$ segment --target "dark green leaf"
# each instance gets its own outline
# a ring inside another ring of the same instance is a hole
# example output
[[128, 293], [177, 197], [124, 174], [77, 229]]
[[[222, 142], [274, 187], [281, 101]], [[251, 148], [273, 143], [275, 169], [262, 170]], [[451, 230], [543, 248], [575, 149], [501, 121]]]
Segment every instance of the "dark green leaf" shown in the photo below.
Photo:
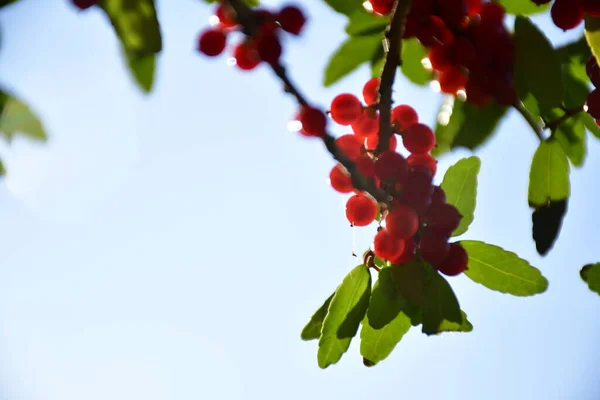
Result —
[[588, 284], [589, 289], [600, 295], [600, 263], [595, 264], [590, 264], [586, 265], [581, 269], [580, 274], [581, 278]]
[[[483, 107], [478, 107], [466, 102], [455, 100], [452, 109], [452, 113], [447, 124], [443, 124], [437, 123], [435, 129], [437, 145], [432, 152], [434, 156], [438, 157], [452, 149], [459, 147], [465, 147], [469, 149], [474, 150], [484, 143], [495, 131], [498, 124], [506, 112], [508, 108], [498, 105], [495, 101]], [[443, 108], [440, 112], [444, 113], [446, 112]]]
[[8, 93], [0, 90], [0, 133], [4, 135], [9, 142], [18, 134], [20, 134], [30, 139], [37, 141], [46, 141], [47, 137], [46, 133], [40, 120], [32, 111], [29, 107], [20, 100]]
[[427, 57], [427, 49], [415, 38], [410, 39], [406, 39], [402, 41], [402, 58], [403, 62], [401, 67], [401, 71], [412, 83], [423, 86], [433, 79], [432, 72], [426, 69], [422, 64], [422, 60]]
[[577, 166], [583, 165], [587, 152], [587, 139], [584, 121], [577, 115], [566, 120], [560, 124], [554, 134], [554, 136], [561, 146], [570, 160], [572, 165]]
[[345, 28], [346, 33], [351, 36], [371, 35], [377, 33], [383, 33], [389, 21], [389, 16], [381, 16], [368, 12], [363, 8], [362, 6], [349, 16], [349, 20]]
[[126, 57], [129, 67], [136, 81], [142, 90], [147, 93], [151, 92], [153, 86], [155, 73], [156, 56], [153, 54], [142, 55], [138, 57], [136, 54], [128, 53]]
[[466, 240], [459, 242], [468, 253], [468, 268], [465, 274], [472, 280], [493, 290], [518, 296], [530, 296], [544, 292], [548, 286], [548, 282], [538, 269], [532, 266], [525, 260], [521, 259], [515, 254], [496, 246], [477, 241]]
[[515, 70], [516, 86], [521, 99], [525, 97], [527, 93], [531, 93], [538, 101], [541, 111], [543, 112], [561, 105], [564, 91], [561, 66], [558, 56], [547, 37], [526, 17], [517, 17], [515, 24]]
[[596, 58], [596, 59], [600, 64], [600, 18], [595, 18], [588, 15], [585, 18], [585, 36], [592, 53]]
[[368, 306], [371, 289], [371, 276], [366, 265], [359, 265], [348, 274], [336, 291], [329, 306], [328, 312], [324, 320], [319, 341], [318, 358], [318, 364], [322, 369], [338, 362], [347, 350], [353, 337], [357, 334], [358, 328], [366, 313]]
[[363, 0], [325, 0], [326, 3], [334, 10], [342, 14], [349, 16], [353, 14], [357, 10], [362, 7]]
[[449, 320], [443, 320], [439, 328], [439, 332], [470, 332], [473, 330], [473, 326], [469, 320], [467, 319], [467, 315], [461, 310], [462, 319], [462, 323], [447, 321]]
[[459, 236], [467, 231], [474, 218], [474, 213], [476, 205], [477, 187], [477, 176], [479, 172], [481, 164], [480, 159], [475, 156], [462, 159], [448, 169], [445, 175], [441, 186], [446, 195], [447, 202], [453, 205], [458, 209], [462, 216], [461, 222], [457, 229], [453, 232], [452, 236]]
[[587, 113], [581, 113], [579, 117], [583, 121], [587, 131], [594, 135], [596, 138], [600, 138], [600, 128], [591, 115]]
[[567, 210], [568, 200], [553, 201], [543, 206], [536, 207], [532, 215], [532, 235], [535, 242], [537, 252], [542, 256], [546, 255], [553, 246], [559, 234], [562, 225], [562, 221]]
[[580, 107], [586, 102], [587, 96], [590, 92], [589, 87], [589, 80], [585, 71], [585, 65], [573, 63], [566, 63], [563, 67], [563, 77], [565, 85], [564, 104], [566, 108], [571, 108]]
[[378, 77], [381, 75], [385, 61], [384, 52], [383, 47], [379, 47], [376, 51], [374, 56], [372, 60], [371, 61], [371, 76], [374, 77]]
[[427, 265], [427, 279], [424, 290], [422, 309], [422, 332], [428, 335], [436, 334], [442, 331], [444, 321], [461, 325], [464, 323], [459, 304], [457, 299], [449, 283], [435, 270], [431, 267]]
[[415, 306], [421, 306], [423, 300], [423, 296], [426, 276], [425, 273], [425, 264], [419, 258], [414, 258], [409, 262], [402, 265], [394, 265], [391, 267], [392, 277], [395, 282], [400, 295], [408, 300]]
[[530, 173], [528, 201], [531, 207], [544, 206], [549, 202], [563, 200], [569, 197], [570, 191], [569, 173], [570, 171], [568, 159], [560, 143], [555, 140], [550, 139], [541, 142], [533, 157]]
[[303, 329], [301, 333], [301, 339], [307, 341], [316, 339], [320, 338], [323, 321], [328, 311], [328, 309], [335, 292], [328, 297], [322, 305], [312, 316], [310, 321], [306, 325]]
[[365, 36], [351, 37], [342, 44], [331, 57], [325, 70], [324, 85], [330, 86], [357, 68], [362, 64], [372, 60], [376, 52], [381, 45], [382, 38], [380, 34]]
[[19, 0], [0, 0], [0, 8], [4, 7], [11, 4], [15, 3]]
[[390, 266], [380, 270], [378, 281], [374, 285], [366, 317], [362, 322], [360, 351], [362, 356], [374, 365], [389, 356], [397, 344], [411, 327], [411, 319], [403, 310], [407, 305], [406, 300], [400, 296], [393, 280]]
[[0, 176], [5, 176], [6, 174], [6, 170], [4, 165], [2, 161], [0, 159]]
[[505, 7], [506, 13], [514, 15], [530, 15], [540, 13], [545, 11], [549, 9], [550, 4], [540, 5], [541, 6], [536, 5], [533, 1], [529, 0], [497, 0]]

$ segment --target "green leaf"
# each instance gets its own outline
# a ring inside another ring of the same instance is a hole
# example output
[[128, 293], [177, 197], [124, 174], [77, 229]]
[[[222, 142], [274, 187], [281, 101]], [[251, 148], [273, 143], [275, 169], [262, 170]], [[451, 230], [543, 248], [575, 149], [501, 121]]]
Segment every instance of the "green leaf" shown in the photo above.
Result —
[[363, 0], [325, 0], [325, 3], [329, 5], [331, 8], [339, 13], [349, 16], [351, 15], [360, 8], [362, 8]]
[[157, 18], [154, 0], [102, 0], [101, 6], [108, 16], [122, 45], [127, 63], [136, 81], [142, 90], [148, 93], [151, 89], [154, 76], [154, 56], [162, 50], [162, 40], [159, 22]]
[[[463, 147], [474, 150], [480, 146], [488, 140], [496, 130], [498, 124], [508, 109], [492, 101], [491, 103], [483, 107], [479, 107], [463, 101], [455, 100], [452, 109], [452, 113], [447, 124], [442, 124], [438, 121], [435, 128], [436, 140], [437, 145], [432, 151], [432, 155], [437, 157], [457, 147]], [[442, 109], [440, 112], [447, 112]]]
[[371, 292], [371, 276], [366, 265], [359, 265], [346, 276], [333, 297], [327, 314], [324, 320], [319, 341], [318, 362], [319, 367], [325, 368], [338, 362], [349, 347], [352, 338], [356, 335], [358, 328], [366, 313], [369, 303], [369, 299]]
[[480, 159], [475, 156], [462, 159], [448, 169], [445, 175], [441, 186], [446, 195], [447, 203], [454, 205], [462, 215], [460, 224], [451, 236], [458, 236], [466, 232], [474, 219], [474, 212], [476, 207], [477, 187], [477, 176], [479, 172], [481, 164]]
[[567, 63], [563, 65], [563, 77], [565, 85], [564, 104], [566, 108], [570, 108], [581, 107], [585, 102], [590, 91], [589, 88], [589, 80], [585, 71], [585, 65], [573, 63]]
[[411, 319], [403, 310], [408, 306], [405, 299], [400, 296], [393, 280], [390, 267], [385, 267], [379, 273], [379, 277], [373, 288], [367, 315], [362, 322], [360, 351], [362, 356], [370, 362], [371, 366], [376, 364], [389, 356], [397, 344], [411, 327]]
[[301, 339], [307, 341], [316, 339], [320, 339], [322, 325], [332, 299], [335, 294], [335, 292], [329, 296], [322, 305], [312, 316], [310, 320], [303, 329], [301, 333]]
[[562, 225], [562, 221], [567, 210], [568, 199], [550, 202], [546, 205], [537, 207], [532, 214], [532, 235], [536, 245], [537, 252], [541, 255], [546, 255], [553, 246], [559, 234]]
[[549, 9], [550, 4], [541, 5], [539, 6], [534, 3], [530, 0], [525, 1], [521, 0], [498, 0], [498, 3], [502, 4], [508, 14], [517, 15], [530, 15], [534, 14], [541, 13]]
[[401, 70], [406, 77], [413, 83], [417, 85], [423, 86], [433, 79], [432, 73], [423, 66], [422, 61], [427, 55], [427, 49], [415, 38], [410, 39], [404, 39], [402, 42], [402, 58], [403, 62], [401, 68]]
[[577, 166], [583, 165], [587, 152], [587, 140], [585, 125], [583, 119], [579, 118], [579, 114], [563, 121], [556, 130], [554, 134], [555, 139], [558, 141], [569, 159], [572, 165]]
[[600, 295], [600, 263], [595, 264], [590, 264], [586, 265], [581, 269], [580, 274], [581, 278], [588, 284], [589, 289]]
[[558, 56], [547, 37], [528, 18], [519, 16], [515, 23], [515, 76], [517, 90], [521, 99], [525, 97], [527, 93], [531, 93], [537, 100], [542, 112], [561, 106], [564, 90], [561, 65]]
[[581, 119], [582, 119], [587, 130], [589, 132], [596, 137], [600, 139], [600, 128], [591, 115], [587, 113], [581, 113], [579, 117]]
[[563, 200], [569, 197], [570, 192], [569, 171], [570, 173], [569, 163], [565, 152], [560, 144], [557, 140], [549, 139], [541, 142], [533, 157], [530, 173], [528, 200], [531, 207], [545, 206], [549, 202]]
[[19, 0], [0, 0], [0, 8], [2, 8], [6, 6], [17, 2]]
[[47, 135], [40, 120], [27, 105], [17, 98], [6, 92], [0, 90], [0, 133], [4, 135], [9, 142], [18, 134], [20, 134], [32, 140], [45, 142], [47, 139]]
[[497, 246], [478, 241], [467, 240], [459, 242], [468, 253], [468, 268], [465, 274], [472, 280], [493, 290], [518, 296], [530, 296], [544, 292], [548, 286], [548, 282], [538, 269], [532, 266], [525, 260], [521, 259], [514, 253], [505, 250]]
[[449, 320], [443, 320], [439, 328], [439, 332], [470, 332], [473, 330], [473, 326], [467, 318], [467, 316], [465, 312], [461, 310], [462, 323], [447, 321]]
[[378, 77], [381, 75], [385, 61], [383, 47], [379, 47], [376, 51], [374, 56], [372, 60], [371, 61], [371, 76], [374, 77]]
[[595, 18], [588, 15], [585, 18], [585, 36], [592, 53], [596, 58], [596, 59], [600, 64], [600, 18]]
[[427, 272], [428, 278], [425, 285], [422, 309], [422, 332], [428, 335], [440, 333], [442, 327], [447, 327], [444, 321], [456, 324], [460, 326], [464, 323], [459, 304], [457, 299], [449, 283], [435, 270], [431, 267], [427, 265]]
[[0, 159], [0, 176], [5, 176], [6, 174], [6, 170], [4, 165], [2, 161]]
[[[389, 22], [389, 16], [381, 16], [368, 12], [363, 7], [362, 6], [349, 16], [349, 20], [345, 28], [346, 33], [351, 36], [355, 36], [370, 35], [376, 33], [382, 33]], [[383, 36], [381, 36], [382, 40]]]
[[331, 57], [325, 70], [324, 82], [324, 86], [330, 86], [359, 67], [362, 64], [372, 60], [376, 52], [381, 45], [381, 34], [375, 34], [375, 35], [351, 37], [342, 44]]
[[423, 298], [426, 277], [425, 270], [425, 265], [421, 259], [416, 257], [404, 265], [392, 265], [391, 267], [392, 276], [400, 295], [410, 301], [415, 306], [421, 306]]

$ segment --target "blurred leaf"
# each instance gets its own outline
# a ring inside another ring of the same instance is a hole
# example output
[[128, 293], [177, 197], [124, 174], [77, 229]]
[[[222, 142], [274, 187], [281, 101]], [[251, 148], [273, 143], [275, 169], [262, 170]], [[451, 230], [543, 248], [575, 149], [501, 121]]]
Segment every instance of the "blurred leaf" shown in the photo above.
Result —
[[569, 163], [566, 155], [560, 143], [555, 140], [550, 139], [541, 142], [533, 157], [530, 173], [528, 201], [531, 207], [543, 206], [552, 201], [564, 200], [569, 197], [570, 192], [569, 171]]
[[15, 3], [19, 0], [0, 0], [0, 8], [4, 7], [11, 4]]
[[561, 64], [568, 63], [585, 64], [589, 58], [591, 54], [591, 52], [584, 35], [577, 40], [558, 47], [555, 50], [560, 60]]
[[340, 13], [350, 16], [356, 11], [360, 8], [362, 8], [363, 0], [325, 0], [325, 3], [329, 5], [332, 9]]
[[9, 143], [18, 133], [32, 140], [45, 142], [47, 139], [47, 135], [40, 120], [32, 111], [29, 107], [20, 100], [8, 93], [0, 90], [0, 134], [4, 134]]
[[586, 113], [580, 113], [579, 118], [583, 121], [585, 126], [587, 130], [597, 138], [600, 138], [600, 128], [594, 119], [590, 114]]
[[[370, 35], [376, 33], [383, 33], [389, 21], [389, 16], [381, 16], [368, 12], [362, 7], [360, 7], [349, 16], [349, 20], [345, 28], [346, 33], [351, 36], [355, 36]], [[381, 38], [383, 41], [383, 37], [381, 34]]]
[[443, 320], [439, 328], [439, 332], [470, 332], [473, 330], [473, 326], [467, 318], [467, 316], [465, 312], [461, 310], [462, 323], [447, 321], [449, 320]]
[[465, 274], [473, 281], [479, 283], [492, 290], [517, 296], [530, 296], [544, 292], [548, 286], [548, 282], [538, 269], [530, 265], [527, 261], [520, 258], [514, 253], [505, 250], [497, 246], [478, 241], [465, 240], [460, 243], [468, 253], [468, 268]]
[[428, 335], [436, 334], [440, 332], [445, 320], [446, 321], [460, 325], [464, 323], [459, 304], [457, 299], [449, 283], [435, 270], [431, 266], [426, 266], [428, 278], [425, 284], [422, 308], [422, 332]]
[[558, 127], [554, 134], [555, 139], [559, 142], [564, 151], [568, 157], [572, 165], [577, 166], [582, 166], [585, 160], [587, 153], [587, 139], [584, 121], [579, 117], [582, 113], [564, 120]]
[[530, 15], [534, 14], [541, 13], [549, 9], [550, 4], [541, 5], [539, 6], [534, 3], [530, 0], [498, 0], [498, 3], [502, 4], [508, 14], [517, 15]]
[[135, 54], [127, 53], [126, 58], [130, 69], [133, 74], [136, 81], [142, 90], [147, 93], [151, 92], [153, 86], [155, 73], [156, 57], [154, 54], [149, 54], [138, 57]]
[[564, 99], [564, 104], [566, 108], [572, 108], [579, 107], [584, 104], [590, 91], [589, 86], [589, 80], [585, 71], [585, 65], [583, 65], [572, 63], [567, 63], [563, 65], [563, 78], [565, 86]]
[[371, 61], [371, 77], [378, 77], [380, 76], [383, 69], [383, 66], [385, 62], [383, 47], [379, 47], [375, 53], [374, 57]]
[[375, 34], [375, 35], [351, 37], [342, 44], [331, 57], [325, 70], [324, 82], [324, 86], [330, 86], [348, 74], [356, 69], [362, 64], [371, 61], [376, 53], [377, 49], [381, 46], [381, 34]]
[[437, 157], [457, 147], [464, 147], [472, 150], [476, 149], [492, 136], [503, 116], [505, 115], [507, 108], [497, 104], [495, 101], [483, 107], [478, 107], [466, 102], [455, 100], [450, 118], [448, 124], [444, 125], [437, 122], [435, 129], [437, 145], [433, 150], [431, 154]]
[[537, 100], [542, 112], [561, 106], [564, 89], [562, 78], [562, 68], [557, 54], [549, 41], [542, 31], [526, 17], [518, 16], [515, 23], [515, 76], [517, 90], [521, 99], [525, 97], [527, 93], [531, 93]]
[[422, 63], [422, 60], [427, 57], [427, 49], [415, 38], [410, 39], [404, 39], [402, 42], [402, 63], [401, 70], [405, 76], [413, 83], [417, 85], [423, 86], [433, 79], [432, 71], [426, 70]]
[[600, 64], [600, 18], [596, 18], [586, 15], [585, 20], [585, 36], [592, 53], [596, 58], [596, 59]]
[[394, 265], [391, 267], [392, 276], [400, 295], [410, 301], [415, 306], [421, 306], [423, 301], [423, 296], [426, 276], [425, 273], [425, 265], [421, 259], [415, 257], [408, 263], [400, 265]]
[[581, 278], [588, 284], [589, 289], [600, 295], [600, 263], [595, 264], [590, 264], [586, 265], [581, 269], [580, 274]]
[[558, 236], [562, 225], [562, 221], [567, 210], [568, 199], [553, 201], [543, 206], [538, 206], [534, 211], [532, 215], [532, 235], [535, 242], [537, 252], [542, 256], [546, 255], [553, 246]]
[[481, 162], [477, 156], [462, 159], [448, 169], [446, 172], [441, 186], [446, 195], [447, 203], [454, 205], [462, 215], [460, 224], [451, 236], [459, 236], [467, 231], [474, 218], [474, 213], [476, 205], [477, 189], [477, 176], [480, 170]]
[[329, 306], [328, 312], [323, 322], [318, 351], [318, 367], [325, 368], [339, 361], [348, 348], [352, 339], [356, 335], [358, 328], [366, 313], [369, 303], [369, 299], [371, 292], [371, 276], [366, 265], [359, 265], [346, 276], [334, 295]]
[[362, 356], [374, 365], [388, 357], [404, 335], [411, 327], [411, 319], [403, 311], [407, 305], [406, 300], [400, 296], [393, 280], [390, 266], [380, 270], [378, 280], [374, 285], [366, 317], [362, 322], [360, 351]]
[[303, 329], [301, 333], [301, 339], [307, 341], [316, 339], [320, 339], [322, 325], [332, 299], [335, 294], [335, 292], [328, 297], [322, 305], [312, 316], [310, 321], [306, 325]]
[[0, 176], [5, 176], [6, 174], [6, 170], [4, 165], [2, 161], [0, 159]]

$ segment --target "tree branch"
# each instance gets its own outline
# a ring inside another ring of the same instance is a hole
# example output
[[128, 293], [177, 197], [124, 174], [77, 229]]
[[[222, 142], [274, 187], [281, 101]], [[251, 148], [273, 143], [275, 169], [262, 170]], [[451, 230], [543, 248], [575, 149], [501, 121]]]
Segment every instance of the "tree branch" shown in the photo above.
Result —
[[385, 33], [384, 42], [384, 47], [387, 53], [381, 75], [379, 90], [379, 111], [380, 115], [379, 138], [376, 154], [379, 154], [389, 149], [389, 140], [394, 133], [391, 124], [392, 87], [394, 83], [397, 68], [402, 64], [401, 54], [402, 48], [402, 38], [404, 34], [406, 19], [411, 8], [412, 0], [396, 0], [392, 13], [391, 19]]
[[539, 140], [542, 141], [544, 140], [543, 130], [543, 126], [537, 121], [536, 121], [534, 116], [529, 112], [521, 101], [518, 101], [516, 105], [514, 106], [517, 111], [522, 115], [530, 126], [531, 126]]
[[564, 121], [581, 112], [584, 111], [584, 105], [583, 105], [569, 109], [564, 109], [565, 114], [553, 121], [547, 122], [544, 127], [550, 130], [552, 134]]

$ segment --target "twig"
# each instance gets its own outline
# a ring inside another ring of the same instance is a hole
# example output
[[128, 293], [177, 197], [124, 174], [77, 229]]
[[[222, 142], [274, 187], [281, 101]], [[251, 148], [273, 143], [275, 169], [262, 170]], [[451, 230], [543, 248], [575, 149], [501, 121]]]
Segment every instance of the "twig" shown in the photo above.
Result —
[[573, 116], [583, 111], [584, 110], [584, 106], [583, 105], [569, 109], [564, 109], [565, 114], [562, 116], [553, 121], [547, 122], [544, 127], [549, 130], [553, 133], [559, 127], [561, 123]]
[[[376, 187], [373, 180], [367, 178], [359, 172], [357, 165], [345, 155], [337, 146], [335, 142], [335, 138], [326, 132], [322, 138], [327, 149], [331, 154], [349, 173], [355, 188], [368, 193], [372, 196], [379, 202], [386, 202], [390, 200], [388, 195], [383, 191]], [[238, 22], [242, 25], [244, 32], [248, 35], [253, 35], [257, 30], [259, 25], [258, 20], [258, 16], [245, 4], [239, 0], [226, 0], [236, 13]], [[309, 101], [304, 97], [288, 76], [285, 68], [281, 65], [270, 65], [274, 72], [284, 85], [285, 91], [295, 97], [296, 101], [302, 106], [306, 106], [310, 105]]]
[[517, 111], [521, 114], [532, 128], [540, 141], [544, 141], [543, 126], [537, 121], [536, 121], [534, 116], [527, 110], [522, 102], [518, 101], [516, 105], [514, 106]]
[[406, 19], [411, 7], [412, 0], [396, 0], [392, 13], [391, 19], [385, 33], [385, 48], [387, 52], [383, 68], [379, 88], [379, 109], [380, 115], [379, 138], [376, 154], [379, 154], [387, 150], [389, 146], [389, 141], [393, 133], [391, 121], [392, 87], [395, 79], [396, 71], [399, 65], [402, 65], [401, 53], [402, 49], [402, 38], [404, 34]]

